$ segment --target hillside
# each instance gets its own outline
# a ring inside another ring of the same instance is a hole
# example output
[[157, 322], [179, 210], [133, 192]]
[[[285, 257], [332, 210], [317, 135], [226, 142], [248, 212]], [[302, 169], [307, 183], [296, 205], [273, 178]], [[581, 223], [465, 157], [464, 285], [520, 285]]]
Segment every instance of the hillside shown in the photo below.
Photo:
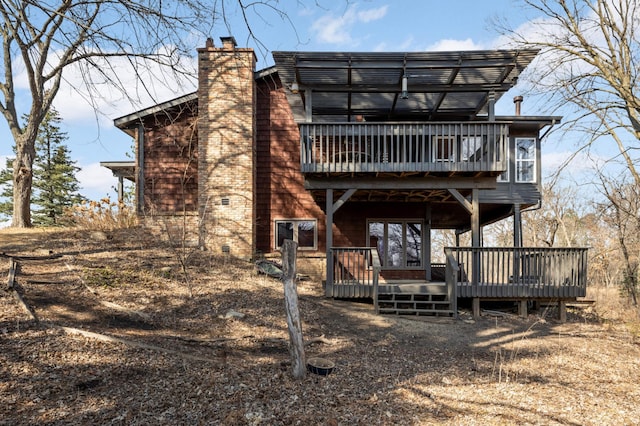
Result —
[[[301, 381], [292, 380], [281, 282], [255, 273], [252, 265], [218, 257], [202, 251], [173, 249], [137, 229], [105, 234], [71, 230], [0, 230], [2, 276], [7, 277], [9, 256], [18, 258], [17, 289], [41, 322], [37, 325], [8, 290], [0, 293], [0, 425], [71, 424], [375, 425], [568, 424], [579, 425], [634, 424], [640, 416], [640, 345], [624, 323], [610, 320], [598, 305], [570, 308], [567, 323], [556, 323], [553, 310], [534, 312], [525, 320], [509, 313], [472, 320], [465, 310], [459, 319], [375, 315], [371, 304], [325, 299], [319, 282], [301, 281], [298, 285], [307, 356], [323, 356], [337, 363], [334, 372], [326, 377], [310, 374]], [[181, 260], [188, 266], [184, 275]]]

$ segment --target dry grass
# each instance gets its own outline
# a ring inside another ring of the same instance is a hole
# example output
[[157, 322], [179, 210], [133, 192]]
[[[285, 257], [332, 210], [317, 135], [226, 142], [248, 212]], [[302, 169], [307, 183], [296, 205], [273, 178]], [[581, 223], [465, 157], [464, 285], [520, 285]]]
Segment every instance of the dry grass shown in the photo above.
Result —
[[125, 204], [113, 202], [108, 197], [97, 201], [88, 201], [72, 207], [65, 212], [65, 216], [63, 222], [69, 226], [73, 226], [79, 229], [90, 230], [109, 231], [117, 229], [133, 228], [137, 223], [136, 213], [133, 208]]
[[[251, 265], [199, 252], [189, 259], [190, 274], [194, 277], [191, 297], [181, 278], [181, 267], [170, 247], [135, 229], [108, 232], [109, 240], [95, 241], [84, 231], [0, 231], [1, 252], [26, 255], [54, 252], [62, 257], [45, 261], [22, 261], [18, 282], [26, 300], [33, 305], [44, 323], [67, 326], [116, 337], [126, 343], [107, 342], [34, 324], [7, 293], [0, 294], [0, 424], [84, 424], [365, 425], [424, 425], [533, 424], [572, 425], [635, 424], [639, 416], [640, 348], [629, 324], [629, 316], [618, 313], [613, 293], [598, 289], [595, 306], [569, 308], [567, 324], [556, 323], [554, 309], [532, 313], [526, 321], [513, 315], [472, 320], [466, 311], [459, 320], [374, 315], [372, 305], [324, 299], [320, 282], [299, 282], [300, 308], [305, 339], [324, 335], [329, 342], [307, 345], [307, 356], [320, 356], [336, 361], [336, 371], [327, 377], [309, 375], [299, 382], [291, 378], [281, 282], [255, 274]], [[242, 317], [226, 316], [230, 310], [241, 313]]]

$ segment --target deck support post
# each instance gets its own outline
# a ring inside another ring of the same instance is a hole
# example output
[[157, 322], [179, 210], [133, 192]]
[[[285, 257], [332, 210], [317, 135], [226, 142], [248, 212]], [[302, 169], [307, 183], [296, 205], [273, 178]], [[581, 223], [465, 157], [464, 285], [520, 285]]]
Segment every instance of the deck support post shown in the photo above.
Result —
[[472, 314], [474, 319], [476, 319], [480, 318], [480, 297], [476, 297], [472, 299]]
[[525, 299], [521, 299], [517, 301], [518, 305], [518, 315], [522, 318], [526, 319], [528, 317], [527, 306], [527, 300]]
[[333, 284], [334, 279], [333, 274], [334, 269], [332, 249], [333, 241], [333, 235], [332, 231], [333, 223], [333, 189], [326, 189], [326, 263], [326, 275], [325, 296], [329, 297], [333, 296]]
[[522, 232], [521, 211], [520, 204], [514, 204], [514, 220], [513, 224], [514, 226], [513, 231], [514, 243], [514, 247], [522, 247]]
[[424, 237], [425, 241], [424, 247], [426, 247], [424, 258], [425, 266], [425, 279], [430, 282], [432, 278], [431, 261], [432, 257], [431, 248], [431, 216], [432, 212], [430, 203], [426, 204], [425, 221], [426, 228], [423, 232]]
[[558, 300], [558, 320], [563, 323], [566, 322], [566, 301], [562, 300]]
[[[479, 190], [473, 188], [472, 192], [471, 213], [472, 246], [475, 250], [479, 250], [481, 242], [480, 235], [481, 232], [480, 227], [480, 219], [479, 196]], [[472, 283], [477, 286], [480, 281], [480, 252], [478, 251], [474, 254], [472, 262]]]

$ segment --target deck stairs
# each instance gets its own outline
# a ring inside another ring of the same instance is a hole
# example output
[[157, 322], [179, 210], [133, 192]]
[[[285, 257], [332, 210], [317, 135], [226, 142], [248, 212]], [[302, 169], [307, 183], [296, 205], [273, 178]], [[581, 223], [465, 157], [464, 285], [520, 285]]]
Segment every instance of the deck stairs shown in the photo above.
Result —
[[449, 298], [446, 284], [442, 282], [410, 281], [395, 281], [391, 282], [380, 282], [378, 289], [378, 296], [375, 302], [377, 306], [377, 311], [382, 314], [415, 315], [450, 316], [455, 316], [454, 307]]

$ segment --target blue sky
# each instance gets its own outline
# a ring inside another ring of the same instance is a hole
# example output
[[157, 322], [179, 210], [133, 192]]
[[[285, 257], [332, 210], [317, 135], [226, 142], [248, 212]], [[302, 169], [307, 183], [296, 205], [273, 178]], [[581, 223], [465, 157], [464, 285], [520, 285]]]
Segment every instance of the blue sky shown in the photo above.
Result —
[[[512, 25], [519, 26], [526, 22], [522, 9], [522, 2], [515, 0], [452, 0], [448, 2], [429, 0], [380, 1], [376, 0], [346, 1], [336, 0], [318, 0], [320, 7], [314, 7], [315, 1], [307, 1], [309, 8], [301, 7], [297, 1], [283, 2], [291, 4], [288, 15], [295, 26], [295, 31], [277, 15], [263, 15], [263, 19], [254, 19], [252, 28], [263, 45], [270, 50], [360, 51], [409, 51], [490, 49], [504, 47], [504, 41], [500, 39], [489, 21], [495, 18], [507, 18]], [[130, 160], [132, 140], [113, 126], [113, 119], [194, 90], [194, 86], [187, 85], [177, 89], [173, 87], [158, 87], [154, 99], [144, 99], [136, 106], [115, 97], [98, 101], [99, 116], [83, 97], [67, 87], [62, 88], [55, 104], [63, 120], [62, 129], [68, 133], [68, 144], [73, 159], [81, 169], [78, 175], [82, 188], [80, 192], [91, 200], [109, 196], [114, 200], [116, 180], [110, 171], [99, 166], [99, 161]], [[270, 66], [273, 62], [267, 52], [247, 41], [247, 32], [239, 18], [231, 12], [231, 33], [241, 47], [255, 47], [258, 55], [258, 70]], [[4, 166], [6, 157], [11, 155], [11, 137], [3, 119], [0, 123], [0, 167]], [[497, 114], [513, 114], [512, 97], [518, 94], [515, 88], [501, 99], [496, 108]], [[220, 37], [230, 35], [230, 30], [220, 24], [211, 35], [218, 46]], [[524, 101], [522, 114], [536, 114], [529, 104]], [[196, 48], [204, 46], [204, 40], [194, 40], [193, 52], [195, 58]], [[563, 153], [556, 152], [548, 158], [554, 163], [554, 156], [564, 157]], [[64, 75], [70, 82], [74, 81], [73, 71]]]

